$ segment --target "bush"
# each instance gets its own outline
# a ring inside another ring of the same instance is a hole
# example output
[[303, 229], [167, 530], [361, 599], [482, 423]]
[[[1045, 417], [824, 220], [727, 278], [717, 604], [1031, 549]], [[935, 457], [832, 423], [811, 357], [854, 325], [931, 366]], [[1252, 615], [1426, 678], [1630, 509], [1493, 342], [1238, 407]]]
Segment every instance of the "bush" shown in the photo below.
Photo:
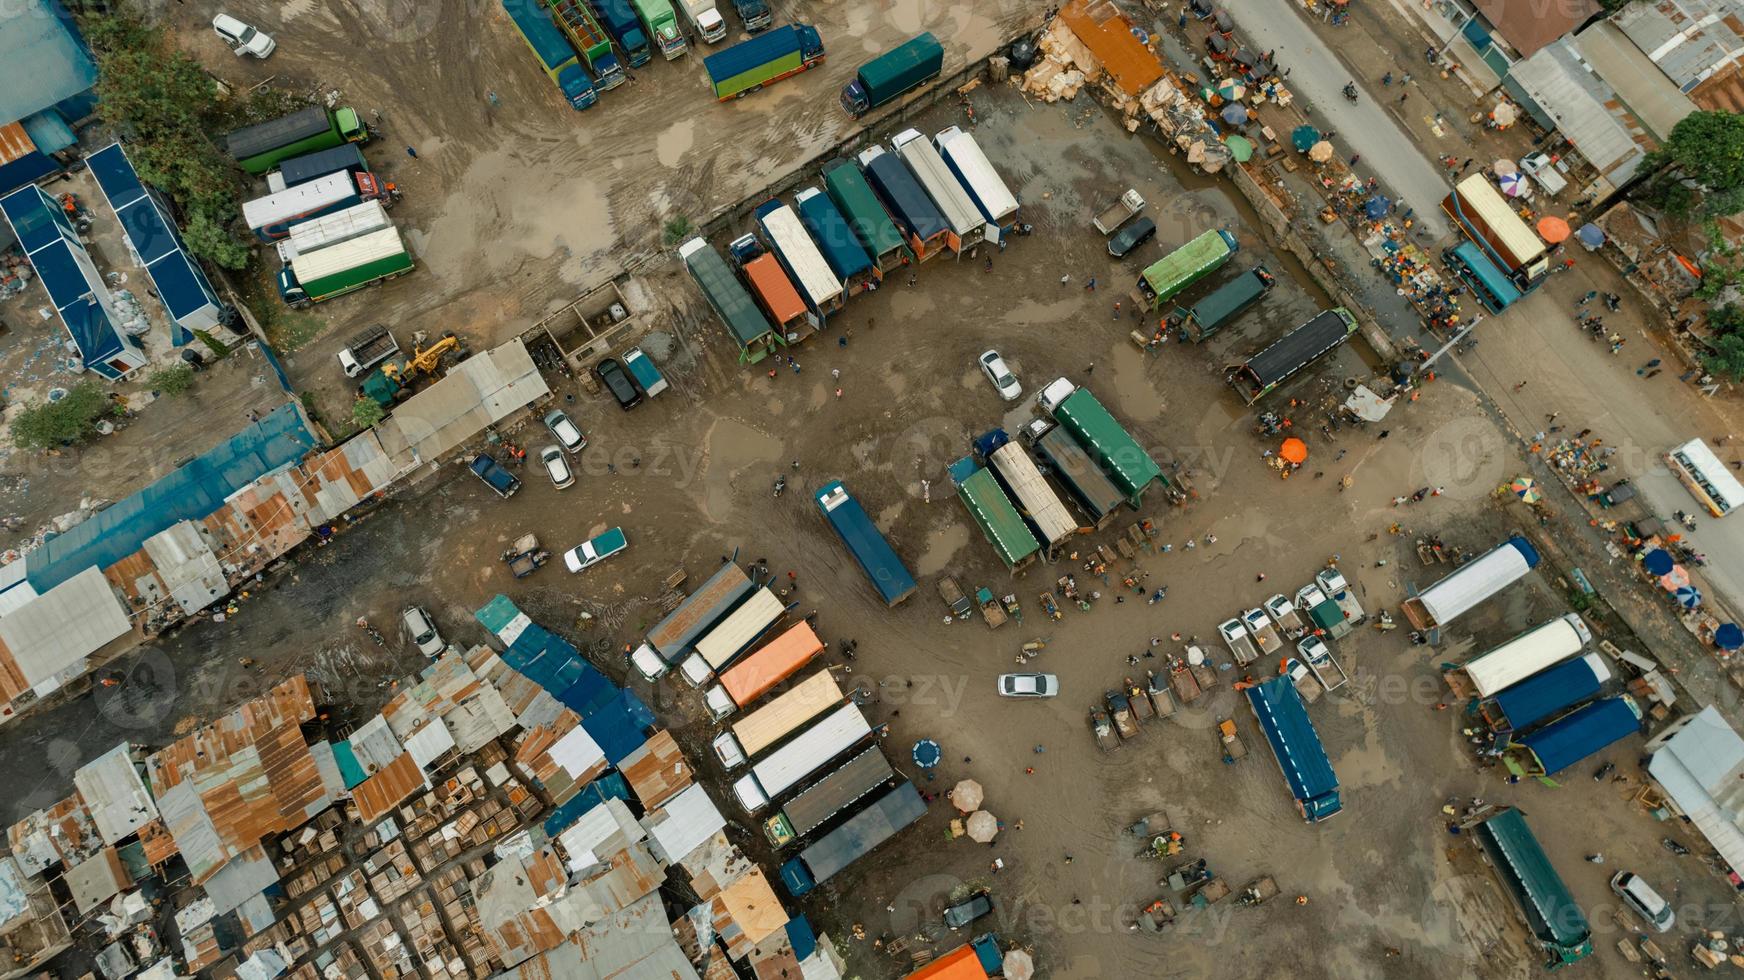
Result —
[[360, 397], [354, 401], [352, 408], [352, 420], [359, 429], [368, 429], [379, 423], [385, 416], [385, 411], [376, 400], [365, 397]]
[[1727, 377], [1735, 381], [1744, 381], [1744, 334], [1733, 332], [1721, 334], [1715, 337], [1713, 343], [1714, 353], [1701, 359], [1705, 369], [1712, 374]]
[[676, 216], [664, 224], [664, 238], [667, 246], [677, 245], [689, 235], [692, 229], [692, 225], [689, 219], [683, 216]]
[[73, 386], [62, 399], [26, 408], [16, 416], [11, 427], [13, 441], [19, 448], [42, 450], [76, 444], [88, 438], [94, 433], [97, 422], [112, 410], [112, 403], [103, 388], [96, 381], [83, 381]]
[[150, 388], [164, 395], [177, 396], [184, 394], [193, 387], [195, 371], [189, 364], [176, 364], [153, 372], [147, 379], [147, 383]]

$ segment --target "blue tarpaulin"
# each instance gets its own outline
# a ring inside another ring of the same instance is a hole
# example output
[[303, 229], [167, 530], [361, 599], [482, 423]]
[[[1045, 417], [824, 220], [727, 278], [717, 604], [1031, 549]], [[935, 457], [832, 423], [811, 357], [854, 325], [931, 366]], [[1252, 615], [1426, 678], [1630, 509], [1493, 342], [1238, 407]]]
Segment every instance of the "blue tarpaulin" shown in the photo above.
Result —
[[1546, 775], [1553, 775], [1639, 730], [1640, 722], [1639, 714], [1632, 701], [1625, 697], [1616, 697], [1595, 702], [1521, 739], [1520, 744], [1531, 752]]
[[1609, 675], [1607, 670], [1602, 677], [1597, 671], [1604, 668], [1596, 653], [1549, 668], [1507, 688], [1495, 696], [1494, 701], [1510, 728], [1518, 732], [1561, 711], [1596, 696]]
[[369, 777], [358, 760], [348, 740], [339, 740], [331, 744], [336, 763], [345, 787], [349, 790], [365, 782]]
[[602, 749], [609, 764], [615, 766], [643, 745], [654, 723], [653, 714], [635, 694], [627, 690], [620, 690], [616, 698], [582, 721], [582, 727]]
[[1342, 809], [1338, 782], [1322, 743], [1310, 720], [1300, 696], [1288, 677], [1279, 676], [1253, 686], [1246, 691], [1250, 706], [1277, 759], [1293, 795], [1307, 820], [1316, 821], [1332, 816]]
[[603, 775], [589, 784], [573, 797], [565, 801], [549, 814], [543, 824], [543, 829], [548, 837], [555, 838], [592, 809], [610, 799], [631, 801], [633, 796], [627, 783], [621, 774], [612, 772]]

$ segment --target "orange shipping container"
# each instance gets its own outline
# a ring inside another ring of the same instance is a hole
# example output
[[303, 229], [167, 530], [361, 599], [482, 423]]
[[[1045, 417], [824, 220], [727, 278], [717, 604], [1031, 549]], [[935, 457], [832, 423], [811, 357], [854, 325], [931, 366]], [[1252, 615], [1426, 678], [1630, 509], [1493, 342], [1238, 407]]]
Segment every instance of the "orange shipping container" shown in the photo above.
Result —
[[805, 318], [808, 309], [777, 259], [771, 254], [767, 253], [745, 264], [743, 268], [766, 312], [780, 328]]
[[808, 623], [800, 622], [722, 674], [719, 680], [736, 705], [745, 706], [797, 671], [825, 648]]

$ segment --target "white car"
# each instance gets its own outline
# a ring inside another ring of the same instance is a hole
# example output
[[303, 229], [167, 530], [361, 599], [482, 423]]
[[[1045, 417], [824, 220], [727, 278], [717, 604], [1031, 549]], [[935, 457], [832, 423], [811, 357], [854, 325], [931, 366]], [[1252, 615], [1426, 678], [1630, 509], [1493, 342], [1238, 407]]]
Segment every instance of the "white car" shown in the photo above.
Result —
[[1012, 673], [998, 676], [998, 691], [1001, 696], [1015, 698], [1045, 698], [1057, 696], [1059, 690], [1059, 684], [1056, 675], [1041, 673]]
[[577, 453], [587, 445], [586, 437], [575, 423], [562, 410], [552, 410], [543, 417], [544, 424], [566, 452]]
[[268, 57], [276, 49], [276, 43], [271, 36], [227, 14], [219, 13], [213, 18], [212, 29], [238, 56], [249, 55], [261, 59]]
[[564, 557], [565, 564], [570, 572], [577, 573], [627, 549], [627, 537], [621, 527], [615, 527], [565, 552]]
[[419, 606], [406, 607], [402, 614], [402, 620], [406, 633], [421, 653], [430, 658], [435, 658], [444, 650], [446, 645], [428, 612]]
[[1022, 393], [1021, 385], [1008, 369], [1000, 354], [995, 350], [988, 350], [978, 357], [980, 366], [1003, 400], [1011, 401], [1020, 397]]
[[1286, 659], [1284, 667], [1286, 675], [1291, 679], [1293, 683], [1300, 684], [1312, 677], [1310, 670], [1303, 662], [1294, 657]]
[[557, 445], [549, 445], [539, 450], [539, 457], [548, 475], [556, 488], [560, 490], [571, 486], [574, 481], [574, 474], [564, 453]]

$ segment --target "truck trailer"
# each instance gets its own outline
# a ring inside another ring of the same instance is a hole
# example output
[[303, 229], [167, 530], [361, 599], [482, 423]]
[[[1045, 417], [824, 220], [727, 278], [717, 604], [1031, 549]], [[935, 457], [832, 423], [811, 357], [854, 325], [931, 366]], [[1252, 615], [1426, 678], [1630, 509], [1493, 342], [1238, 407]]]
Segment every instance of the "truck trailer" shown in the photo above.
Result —
[[841, 309], [844, 303], [842, 284], [835, 277], [829, 265], [805, 231], [793, 209], [778, 199], [771, 199], [758, 206], [753, 213], [765, 241], [799, 291], [813, 317], [813, 326], [821, 328], [830, 314]]
[[730, 268], [716, 249], [700, 236], [686, 242], [679, 248], [678, 253], [703, 294], [733, 338], [740, 351], [740, 363], [757, 363], [766, 357], [781, 342], [750, 295], [733, 275]]
[[1132, 298], [1139, 309], [1148, 311], [1157, 309], [1224, 265], [1239, 249], [1239, 244], [1233, 233], [1220, 229], [1214, 229], [1200, 234], [1146, 268], [1138, 279]]
[[910, 251], [916, 260], [924, 262], [944, 252], [947, 247], [946, 239], [951, 230], [945, 218], [909, 169], [899, 158], [878, 146], [871, 146], [859, 154], [857, 159], [868, 181], [903, 235]]
[[684, 54], [688, 48], [687, 40], [677, 26], [677, 16], [668, 0], [628, 0], [646, 32], [666, 60], [673, 60]]
[[936, 134], [935, 139], [938, 152], [973, 202], [988, 225], [999, 230], [1001, 235], [1014, 229], [1018, 222], [1018, 200], [998, 174], [973, 136], [955, 125]]
[[765, 821], [764, 830], [772, 845], [779, 848], [807, 835], [821, 826], [833, 816], [868, 794], [887, 784], [896, 775], [880, 748], [875, 745], [855, 756], [795, 796], [775, 815]]
[[1494, 733], [1503, 736], [1525, 731], [1599, 695], [1616, 676], [1600, 653], [1592, 652], [1545, 669], [1524, 680], [1510, 686], [1480, 703], [1479, 712]]
[[695, 641], [694, 650], [680, 665], [680, 672], [693, 687], [700, 687], [744, 651], [751, 648], [759, 638], [780, 620], [786, 611], [785, 604], [766, 586], [754, 593], [711, 629]]
[[841, 93], [841, 103], [848, 113], [857, 118], [938, 77], [942, 71], [943, 47], [931, 33], [923, 33], [859, 67], [854, 79], [845, 86]]
[[843, 704], [751, 766], [751, 770], [732, 785], [732, 793], [745, 813], [754, 814], [768, 806], [771, 801], [822, 769], [831, 761], [855, 746], [871, 734], [871, 727], [857, 705]]
[[1243, 362], [1226, 368], [1226, 380], [1249, 406], [1254, 404], [1303, 369], [1345, 342], [1357, 329], [1356, 320], [1347, 308], [1339, 307], [1321, 312]]
[[950, 464], [948, 472], [957, 489], [959, 497], [975, 524], [983, 533], [1009, 571], [1016, 572], [1028, 565], [1041, 550], [1041, 545], [1024, 521], [991, 472], [975, 463], [971, 457], [964, 457]]
[[366, 144], [373, 136], [354, 108], [344, 106], [329, 110], [313, 105], [279, 118], [241, 128], [226, 135], [223, 140], [226, 152], [249, 174], [265, 174], [286, 159], [350, 143]]
[[1592, 639], [1590, 631], [1578, 613], [1569, 613], [1535, 627], [1447, 672], [1445, 676], [1456, 696], [1484, 698], [1492, 697], [1580, 652]]
[[641, 67], [650, 62], [652, 55], [652, 49], [646, 33], [629, 0], [589, 0], [589, 5], [597, 16], [598, 22], [608, 30], [623, 52], [629, 67]]
[[542, 70], [551, 80], [571, 107], [579, 111], [594, 105], [598, 99], [592, 78], [581, 65], [579, 57], [556, 25], [550, 12], [537, 0], [501, 0], [504, 9], [536, 58]]
[[1473, 560], [1416, 595], [1405, 599], [1402, 610], [1415, 629], [1426, 630], [1445, 625], [1523, 577], [1541, 561], [1538, 552], [1523, 536], [1515, 535], [1485, 554]]
[[1512, 208], [1506, 199], [1484, 174], [1475, 173], [1459, 182], [1442, 203], [1443, 209], [1462, 234], [1481, 249], [1490, 260], [1507, 275], [1522, 292], [1529, 291], [1541, 283], [1550, 271], [1549, 248], [1543, 240]]
[[782, 882], [792, 897], [802, 897], [925, 815], [927, 806], [912, 783], [906, 781], [869, 805], [836, 829], [806, 848], [797, 856], [782, 865], [780, 871]]
[[1281, 770], [1300, 814], [1307, 822], [1318, 822], [1342, 812], [1342, 804], [1338, 782], [1322, 743], [1310, 720], [1300, 694], [1289, 677], [1277, 676], [1251, 686], [1245, 692], [1248, 702]]
[[1079, 526], [1059, 497], [1046, 482], [1039, 468], [1018, 443], [1008, 441], [990, 453], [988, 457], [993, 469], [1038, 537], [1046, 546], [1050, 555], [1054, 555], [1078, 534]]
[[300, 253], [279, 273], [278, 286], [281, 298], [290, 306], [299, 307], [327, 300], [406, 273], [414, 267], [413, 259], [405, 247], [396, 228], [386, 227], [363, 236], [306, 253]]
[[1591, 926], [1518, 810], [1505, 807], [1468, 825], [1468, 836], [1483, 853], [1484, 859], [1517, 906], [1537, 948], [1548, 958], [1542, 965], [1552, 970], [1587, 957], [1593, 952]]
[[824, 650], [824, 645], [808, 623], [802, 621], [795, 624], [754, 652], [741, 659], [719, 675], [720, 682], [707, 692], [704, 699], [713, 719], [719, 721], [751, 703], [801, 669], [814, 657]]
[[1115, 485], [1106, 473], [1066, 429], [1038, 418], [1027, 425], [1025, 431], [1039, 454], [1094, 526], [1100, 529], [1113, 520], [1126, 497]]
[[1104, 470], [1132, 508], [1139, 508], [1148, 485], [1163, 480], [1160, 468], [1145, 449], [1116, 421], [1087, 388], [1074, 386], [1068, 379], [1060, 378], [1046, 386], [1037, 398], [1038, 407], [1072, 435]]
[[735, 769], [749, 759], [754, 759], [823, 712], [841, 703], [844, 696], [827, 666], [794, 685], [788, 690], [747, 715], [713, 740], [714, 749], [726, 768]]
[[1634, 699], [1627, 694], [1595, 701], [1518, 739], [1510, 751], [1521, 759], [1528, 775], [1551, 777], [1619, 741], [1640, 731], [1642, 711]]
[[795, 205], [802, 223], [810, 234], [830, 268], [842, 285], [845, 296], [864, 291], [877, 277], [877, 271], [870, 257], [859, 243], [845, 218], [830, 198], [817, 188], [805, 188], [795, 193]]
[[911, 596], [916, 589], [915, 580], [857, 500], [850, 495], [840, 481], [832, 481], [817, 491], [815, 498], [817, 505], [888, 606], [893, 607]]
[[338, 146], [290, 158], [281, 162], [278, 169], [267, 174], [269, 190], [275, 193], [340, 171], [367, 172], [370, 168], [357, 144], [343, 144]]
[[808, 308], [777, 259], [766, 251], [740, 264], [740, 268], [754, 296], [782, 339], [790, 343], [799, 340], [809, 325]]
[[826, 56], [819, 32], [811, 25], [795, 24], [765, 33], [705, 57], [704, 67], [718, 101], [741, 98], [759, 90], [765, 86], [808, 70], [824, 62]]
[[892, 137], [892, 148], [908, 167], [945, 218], [948, 229], [946, 244], [959, 255], [981, 243], [985, 239], [986, 223], [972, 198], [947, 165], [937, 149], [917, 129], [906, 129]]
[[288, 236], [293, 226], [301, 222], [352, 207], [365, 201], [378, 199], [382, 196], [379, 183], [372, 174], [343, 171], [325, 176], [283, 191], [245, 202], [242, 207], [243, 216], [250, 229], [260, 241], [271, 242]]
[[724, 564], [708, 579], [647, 633], [645, 639], [667, 664], [676, 663], [688, 653], [693, 643], [751, 594], [755, 587], [752, 581], [735, 561]]
[[284, 263], [289, 264], [297, 254], [311, 251], [361, 236], [389, 226], [390, 222], [383, 204], [379, 199], [367, 201], [354, 206], [293, 225], [288, 236], [276, 242], [275, 247]]
[[823, 173], [826, 192], [847, 221], [865, 250], [873, 259], [876, 274], [881, 280], [884, 274], [907, 263], [910, 257], [902, 235], [885, 211], [865, 176], [852, 161], [841, 160], [826, 166]]
[[551, 10], [557, 24], [568, 37], [587, 65], [594, 78], [596, 89], [602, 93], [625, 83], [627, 77], [613, 49], [610, 37], [595, 18], [585, 0], [551, 0]]
[[1177, 308], [1172, 318], [1187, 337], [1195, 343], [1202, 342], [1262, 298], [1275, 284], [1275, 279], [1264, 266], [1255, 266], [1217, 289], [1189, 308]]

